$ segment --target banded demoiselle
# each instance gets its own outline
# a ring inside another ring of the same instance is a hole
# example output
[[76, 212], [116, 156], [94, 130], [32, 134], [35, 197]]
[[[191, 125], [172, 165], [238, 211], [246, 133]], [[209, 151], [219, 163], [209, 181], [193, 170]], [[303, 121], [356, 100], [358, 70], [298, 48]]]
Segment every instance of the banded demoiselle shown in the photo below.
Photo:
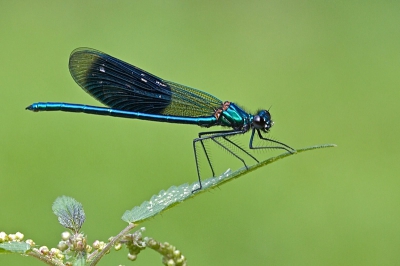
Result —
[[[244, 159], [233, 150], [221, 141], [222, 140], [241, 151], [244, 156], [248, 156], [258, 164], [257, 158], [228, 138], [251, 131], [249, 149], [282, 149], [292, 153], [296, 150], [281, 142], [264, 137], [263, 134], [268, 133], [273, 124], [270, 112], [262, 109], [253, 115], [246, 112], [239, 106], [229, 101], [224, 102], [205, 92], [173, 82], [162, 79], [154, 75], [100, 51], [89, 48], [77, 48], [71, 54], [69, 60], [69, 70], [76, 83], [96, 99], [108, 107], [103, 107], [57, 102], [37, 102], [25, 108], [32, 111], [52, 111], [81, 112], [90, 114], [147, 120], [162, 122], [186, 124], [192, 124], [207, 128], [214, 126], [221, 126], [231, 129], [205, 132], [200, 132], [193, 142], [193, 147], [199, 186], [194, 192], [202, 188], [197, 151], [199, 142], [204, 152], [213, 176], [215, 176], [214, 169], [204, 143], [207, 140], [211, 140], [242, 162], [246, 168], [248, 167]], [[253, 146], [253, 140], [256, 135], [259, 139], [276, 144], [276, 146]]]

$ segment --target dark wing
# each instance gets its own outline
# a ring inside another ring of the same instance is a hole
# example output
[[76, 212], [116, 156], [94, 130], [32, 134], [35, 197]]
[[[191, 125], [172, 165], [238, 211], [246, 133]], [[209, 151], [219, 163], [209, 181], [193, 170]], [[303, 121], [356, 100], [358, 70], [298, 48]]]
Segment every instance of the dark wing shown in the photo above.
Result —
[[111, 56], [90, 48], [78, 48], [72, 52], [69, 61], [69, 66], [70, 72], [75, 81], [88, 93], [104, 104], [114, 109], [147, 113], [154, 114], [160, 114], [191, 117], [206, 116], [212, 116], [218, 108], [222, 107], [222, 101], [207, 93], [185, 86], [172, 82], [164, 80], [136, 67]]

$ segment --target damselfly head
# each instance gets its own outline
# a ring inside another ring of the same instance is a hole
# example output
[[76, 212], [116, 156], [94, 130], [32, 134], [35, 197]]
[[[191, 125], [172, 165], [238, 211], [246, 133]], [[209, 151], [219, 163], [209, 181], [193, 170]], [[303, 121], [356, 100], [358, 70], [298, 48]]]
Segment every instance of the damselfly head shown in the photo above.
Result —
[[262, 130], [265, 132], [268, 132], [269, 130], [273, 125], [274, 124], [271, 118], [270, 112], [266, 110], [262, 110], [258, 112], [258, 114], [253, 116], [253, 119], [252, 124], [254, 128]]

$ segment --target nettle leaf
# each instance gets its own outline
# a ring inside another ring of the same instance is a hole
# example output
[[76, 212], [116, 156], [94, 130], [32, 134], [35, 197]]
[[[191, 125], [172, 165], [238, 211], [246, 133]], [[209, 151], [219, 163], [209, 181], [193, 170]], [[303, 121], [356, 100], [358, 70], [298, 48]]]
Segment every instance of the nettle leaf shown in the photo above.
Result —
[[1, 253], [5, 254], [10, 253], [24, 254], [28, 251], [31, 250], [31, 246], [27, 243], [23, 242], [12, 241], [8, 242], [0, 243], [0, 255]]
[[289, 152], [273, 157], [251, 166], [246, 169], [244, 167], [234, 172], [227, 171], [220, 176], [207, 179], [202, 182], [202, 189], [194, 193], [191, 192], [199, 187], [198, 181], [189, 185], [188, 182], [177, 187], [175, 186], [170, 187], [167, 191], [162, 190], [157, 195], [153, 195], [149, 201], [145, 201], [139, 206], [134, 207], [132, 210], [127, 210], [122, 217], [123, 220], [129, 223], [140, 223], [190, 198], [197, 196], [202, 193], [240, 177], [257, 169], [263, 167], [276, 161], [291, 156], [296, 155], [303, 152], [323, 148], [336, 147], [336, 144], [323, 144], [300, 149], [299, 149], [294, 153], [289, 153]]
[[57, 198], [53, 204], [52, 208], [55, 215], [57, 216], [60, 223], [64, 227], [72, 230], [75, 232], [79, 232], [85, 220], [85, 215], [82, 204], [70, 197], [62, 196]]

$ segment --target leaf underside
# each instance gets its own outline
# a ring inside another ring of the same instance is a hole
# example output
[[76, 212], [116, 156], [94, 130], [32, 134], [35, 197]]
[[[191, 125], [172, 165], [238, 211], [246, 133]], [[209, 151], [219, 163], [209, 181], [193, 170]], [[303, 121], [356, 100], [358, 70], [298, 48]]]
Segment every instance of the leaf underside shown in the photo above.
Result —
[[0, 255], [1, 253], [5, 254], [8, 253], [12, 253], [23, 254], [30, 250], [31, 250], [31, 246], [28, 244], [24, 242], [11, 241], [9, 242], [0, 243]]
[[299, 149], [294, 153], [287, 152], [265, 160], [257, 164], [248, 167], [247, 169], [244, 167], [234, 172], [230, 172], [229, 170], [223, 174], [217, 177], [213, 177], [202, 181], [202, 189], [194, 193], [191, 192], [199, 187], [198, 181], [189, 185], [188, 182], [177, 187], [175, 186], [170, 187], [167, 191], [161, 190], [158, 195], [153, 195], [149, 201], [145, 201], [139, 206], [134, 207], [132, 210], [127, 210], [122, 217], [122, 220], [129, 223], [140, 223], [190, 198], [192, 198], [202, 193], [210, 190], [239, 177], [281, 159], [307, 151], [324, 148], [335, 147], [337, 146], [334, 144], [323, 144], [300, 149]]

